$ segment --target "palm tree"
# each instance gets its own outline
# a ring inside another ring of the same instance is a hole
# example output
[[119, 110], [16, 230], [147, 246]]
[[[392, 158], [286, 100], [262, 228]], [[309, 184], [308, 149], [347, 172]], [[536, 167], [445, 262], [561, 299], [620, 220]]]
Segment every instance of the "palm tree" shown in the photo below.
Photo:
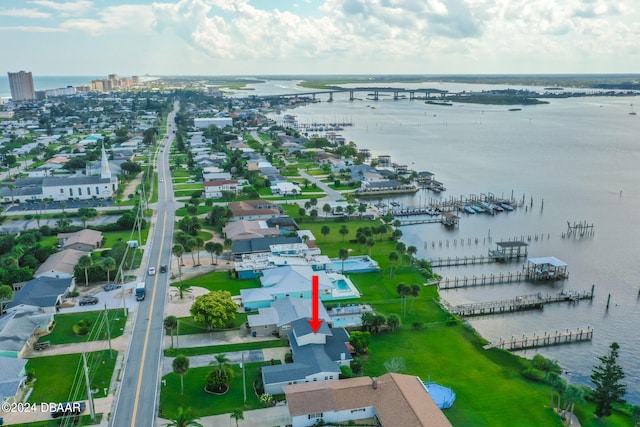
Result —
[[326, 238], [330, 233], [331, 230], [329, 226], [325, 225], [324, 224], [321, 228], [321, 233], [325, 238], [326, 241]]
[[339, 251], [338, 256], [342, 261], [342, 272], [344, 275], [344, 262], [347, 258], [348, 260], [349, 253], [347, 249], [345, 248], [341, 248]]
[[184, 252], [184, 248], [181, 244], [177, 243], [172, 248], [172, 254], [178, 259], [179, 276], [181, 276], [181, 257], [183, 256]]
[[105, 257], [102, 261], [101, 265], [100, 265], [103, 270], [106, 271], [107, 275], [107, 281], [110, 282], [110, 272], [115, 270], [117, 266], [116, 263], [115, 259], [111, 257]]
[[207, 242], [206, 242], [204, 246], [205, 251], [206, 251], [210, 254], [211, 258], [211, 265], [215, 264], [214, 263], [213, 255], [215, 251], [215, 243], [211, 241]]
[[331, 211], [331, 206], [327, 203], [325, 203], [322, 208], [322, 210], [325, 214], [325, 216], [326, 218]]
[[185, 282], [180, 282], [175, 285], [179, 293], [179, 298], [182, 299], [184, 298], [184, 294], [186, 293], [190, 293], [191, 291], [191, 285]]
[[197, 236], [195, 237], [197, 253], [198, 257], [198, 265], [200, 265], [200, 261], [199, 257], [200, 253], [200, 246], [201, 248], [204, 244], [204, 239], [201, 237]]
[[165, 425], [165, 427], [204, 427], [195, 420], [200, 419], [194, 417], [190, 408], [184, 408], [180, 406], [175, 417], [171, 420], [172, 422]]
[[191, 238], [188, 238], [184, 245], [185, 250], [190, 252], [192, 257], [193, 266], [197, 265], [196, 264], [195, 258], [193, 250], [197, 245], [197, 242], [195, 238], [189, 237]]
[[88, 255], [84, 255], [79, 258], [78, 263], [79, 267], [84, 269], [85, 275], [85, 284], [88, 288], [88, 268], [92, 266], [93, 264], [92, 258]]
[[374, 242], [373, 238], [369, 238], [368, 240], [367, 238], [366, 244], [369, 249], [368, 251], [368, 255], [371, 256], [371, 250], [374, 245], [375, 245], [375, 240]]
[[343, 243], [346, 236], [349, 232], [349, 230], [347, 226], [346, 225], [342, 225], [339, 231], [343, 238]]
[[390, 277], [391, 279], [394, 275], [394, 265], [398, 260], [398, 253], [394, 251], [393, 251], [389, 253], [388, 258], [391, 263], [390, 273]]
[[171, 339], [171, 347], [173, 348], [174, 344], [173, 343], [173, 334], [177, 327], [178, 321], [176, 317], [177, 316], [169, 315], [171, 316], [167, 316], [164, 320], [164, 326], [166, 330], [170, 333]]
[[189, 358], [184, 355], [179, 355], [175, 357], [172, 363], [173, 371], [176, 374], [180, 376], [181, 382], [181, 395], [185, 394], [184, 393], [183, 381], [184, 375], [186, 375], [189, 370]]
[[230, 415], [231, 419], [234, 419], [236, 423], [236, 427], [238, 427], [238, 421], [240, 420], [244, 420], [243, 411], [240, 409], [235, 409]]
[[412, 264], [414, 255], [417, 253], [417, 247], [412, 245], [407, 247], [406, 251], [410, 258], [410, 264]]
[[40, 220], [42, 217], [42, 215], [40, 214], [36, 214], [32, 217], [36, 220], [38, 228], [40, 227]]
[[217, 243], [217, 241], [214, 245], [214, 252], [216, 255], [216, 266], [218, 263], [218, 257], [222, 254], [224, 250], [224, 246], [220, 243]]
[[398, 242], [396, 246], [396, 250], [398, 253], [399, 254], [400, 266], [402, 269], [402, 259], [403, 261], [404, 254], [406, 251], [406, 245], [402, 242]]

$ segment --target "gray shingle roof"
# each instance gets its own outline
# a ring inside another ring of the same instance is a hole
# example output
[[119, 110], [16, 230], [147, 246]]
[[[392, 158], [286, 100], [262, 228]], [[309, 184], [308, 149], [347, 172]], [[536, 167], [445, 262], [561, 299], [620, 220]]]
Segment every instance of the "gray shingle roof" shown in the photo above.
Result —
[[73, 278], [54, 278], [42, 276], [31, 280], [25, 283], [21, 290], [14, 292], [13, 301], [7, 304], [7, 309], [21, 305], [27, 305], [39, 307], [54, 307], [59, 297], [64, 294], [71, 285]]
[[298, 237], [289, 237], [277, 236], [275, 237], [271, 237], [251, 239], [246, 240], [234, 241], [232, 245], [232, 254], [238, 254], [260, 252], [268, 252], [270, 245], [281, 244], [301, 243], [303, 241]]

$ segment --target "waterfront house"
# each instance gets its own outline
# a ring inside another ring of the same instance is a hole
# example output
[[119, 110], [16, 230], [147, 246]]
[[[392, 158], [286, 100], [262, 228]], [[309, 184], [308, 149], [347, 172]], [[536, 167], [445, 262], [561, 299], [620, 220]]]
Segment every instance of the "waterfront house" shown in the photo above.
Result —
[[248, 201], [232, 202], [228, 204], [228, 207], [231, 211], [233, 215], [230, 221], [249, 220], [260, 220], [258, 219], [266, 220], [270, 218], [275, 218], [283, 215], [283, 209], [278, 205], [268, 201], [262, 200], [252, 200]]
[[[309, 317], [312, 313], [311, 300], [307, 299], [293, 298], [290, 297], [274, 301], [269, 307], [259, 309], [258, 314], [248, 316], [248, 324], [251, 329], [252, 336], [257, 337], [261, 337], [275, 335], [282, 337], [287, 336], [291, 331], [291, 324], [296, 320]], [[318, 318], [329, 324], [330, 318], [323, 304], [319, 302], [318, 311]]]
[[287, 385], [283, 387], [292, 421], [292, 427], [305, 427], [315, 425], [321, 419], [326, 423], [334, 424], [362, 420], [370, 420], [368, 425], [379, 425], [383, 427], [448, 427], [452, 425], [431, 398], [419, 377], [395, 373], [388, 373], [377, 378], [361, 377], [331, 382], [318, 382], [305, 384]]

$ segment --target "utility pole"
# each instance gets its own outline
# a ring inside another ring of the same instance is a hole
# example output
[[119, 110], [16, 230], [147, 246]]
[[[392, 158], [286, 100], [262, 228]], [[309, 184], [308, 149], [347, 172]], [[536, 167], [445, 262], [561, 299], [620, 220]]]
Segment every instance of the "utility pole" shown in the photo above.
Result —
[[86, 358], [86, 353], [82, 352], [82, 357], [83, 361], [85, 376], [87, 393], [91, 417], [92, 421], [95, 421], [95, 410], [92, 392], [91, 389], [89, 375]]
[[246, 387], [245, 372], [244, 353], [243, 351], [242, 353], [242, 358], [241, 365], [243, 377], [243, 392], [244, 402], [246, 405], [247, 396]]
[[107, 329], [108, 341], [110, 354], [110, 358], [112, 358], [112, 349], [111, 340], [110, 329], [108, 312], [106, 302], [104, 306], [105, 308], [105, 316]]

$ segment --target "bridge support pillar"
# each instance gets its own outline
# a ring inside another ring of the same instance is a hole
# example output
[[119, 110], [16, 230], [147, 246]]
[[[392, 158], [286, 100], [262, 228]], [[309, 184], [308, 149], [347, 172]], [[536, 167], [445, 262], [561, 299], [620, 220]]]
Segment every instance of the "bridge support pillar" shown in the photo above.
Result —
[[329, 98], [328, 102], [333, 102], [333, 92], [330, 92], [329, 94]]
[[393, 99], [397, 101], [399, 98], [399, 93], [398, 91], [394, 91], [394, 94]]
[[374, 91], [374, 100], [377, 101], [379, 100], [379, 93], [378, 91]]
[[354, 100], [354, 92], [352, 89], [350, 92], [349, 100], [352, 101]]
[[415, 93], [414, 91], [410, 91], [410, 101], [413, 101], [415, 98]]

